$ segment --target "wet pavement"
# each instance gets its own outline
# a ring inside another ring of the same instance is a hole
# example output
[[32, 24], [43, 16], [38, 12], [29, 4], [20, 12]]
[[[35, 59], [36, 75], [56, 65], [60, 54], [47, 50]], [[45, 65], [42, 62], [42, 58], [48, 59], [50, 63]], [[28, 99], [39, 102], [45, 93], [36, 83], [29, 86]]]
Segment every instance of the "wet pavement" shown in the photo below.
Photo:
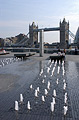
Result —
[[[62, 120], [79, 120], [79, 94], [79, 63], [74, 61], [66, 61], [62, 63], [61, 62], [59, 63], [48, 60], [42, 59], [44, 60], [38, 58], [36, 59], [33, 57], [31, 57], [24, 61], [23, 61], [19, 59], [10, 58], [6, 59], [7, 58], [1, 58], [0, 60], [1, 64], [0, 71], [0, 120], [10, 120], [8, 119], [15, 120]], [[14, 102], [17, 100], [19, 104], [19, 110], [17, 111], [14, 110]], [[53, 98], [55, 98], [54, 110], [52, 112], [53, 106], [51, 109], [51, 102], [53, 102]], [[20, 94], [24, 95], [23, 96], [23, 103], [20, 102]], [[28, 100], [30, 103], [30, 110], [28, 110], [27, 106]], [[39, 86], [39, 92], [38, 90], [37, 95], [35, 98], [35, 89], [36, 91]], [[68, 108], [68, 109], [65, 114], [64, 106]], [[56, 92], [56, 97], [53, 93], [54, 89]], [[65, 100], [65, 95], [67, 92], [67, 100]], [[46, 89], [48, 93], [46, 95], [45, 93], [45, 89]], [[44, 101], [42, 100], [42, 96], [44, 96]], [[30, 88], [30, 85], [32, 85], [32, 88]], [[63, 86], [66, 84], [66, 87]], [[4, 65], [2, 64], [3, 62], [4, 64]], [[50, 85], [47, 84], [50, 83]]]

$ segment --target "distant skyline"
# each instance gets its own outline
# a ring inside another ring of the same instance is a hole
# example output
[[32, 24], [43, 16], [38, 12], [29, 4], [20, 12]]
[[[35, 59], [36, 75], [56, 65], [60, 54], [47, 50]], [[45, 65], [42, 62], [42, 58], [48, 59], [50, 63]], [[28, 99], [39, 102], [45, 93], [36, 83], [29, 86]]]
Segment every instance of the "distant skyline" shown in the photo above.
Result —
[[[75, 35], [79, 25], [79, 0], [45, 0], [0, 0], [0, 38], [13, 37], [21, 33], [27, 34], [29, 31], [29, 24], [32, 24], [34, 21], [37, 26], [37, 23], [39, 28], [54, 27], [59, 27], [59, 23], [61, 19], [61, 22], [65, 16], [66, 21], [70, 23], [70, 29]], [[44, 33], [44, 41], [47, 42], [51, 43], [55, 42], [59, 42], [60, 38], [60, 36], [59, 32], [48, 32]]]

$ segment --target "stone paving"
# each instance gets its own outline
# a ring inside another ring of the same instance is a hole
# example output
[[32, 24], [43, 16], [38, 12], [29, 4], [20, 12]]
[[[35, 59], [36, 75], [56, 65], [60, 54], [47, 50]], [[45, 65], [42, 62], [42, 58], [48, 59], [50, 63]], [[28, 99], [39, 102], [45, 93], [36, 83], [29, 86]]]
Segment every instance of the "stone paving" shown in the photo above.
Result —
[[[10, 120], [8, 119], [14, 120], [18, 120], [16, 119], [23, 120], [69, 120], [79, 120], [79, 107], [78, 103], [79, 99], [79, 91], [78, 93], [79, 87], [79, 79], [78, 81], [79, 75], [78, 76], [79, 70], [79, 63], [73, 61], [69, 61], [67, 60], [62, 66], [62, 63], [51, 62], [50, 60], [45, 60], [41, 58], [35, 58], [31, 57], [25, 61], [12, 62], [11, 64], [8, 64], [3, 67], [0, 70], [0, 120]], [[17, 111], [14, 110], [14, 102], [17, 100], [19, 104], [19, 110]], [[51, 102], [53, 102], [53, 98], [55, 98], [56, 105], [55, 103], [54, 105], [54, 109], [55, 110], [51, 111]], [[67, 106], [68, 108], [66, 115], [64, 115], [64, 106]], [[21, 103], [19, 97], [22, 92], [23, 98], [23, 103]], [[29, 100], [31, 109], [29, 110], [28, 111], [27, 104]], [[37, 97], [35, 97], [35, 91], [39, 86], [39, 90], [37, 93]], [[65, 99], [65, 93], [67, 93], [67, 99], [66, 104], [64, 99], [64, 97]], [[45, 95], [45, 89], [47, 89], [48, 93], [49, 94]], [[56, 97], [53, 93], [54, 90], [56, 90]], [[64, 87], [64, 83], [66, 83], [66, 88], [62, 88]], [[44, 96], [44, 101], [42, 100], [42, 96]], [[30, 88], [30, 85], [32, 85], [32, 88]], [[54, 72], [51, 71], [55, 70], [54, 71]], [[65, 71], [65, 73], [62, 72]], [[60, 69], [59, 71], [57, 70]], [[50, 85], [47, 84], [49, 83]], [[58, 77], [58, 81], [57, 79]]]
[[67, 76], [66, 74], [67, 78], [68, 88], [71, 104], [72, 108], [73, 119], [75, 120], [79, 120], [79, 64], [77, 61], [76, 63], [72, 61], [70, 61], [66, 64], [67, 72]]

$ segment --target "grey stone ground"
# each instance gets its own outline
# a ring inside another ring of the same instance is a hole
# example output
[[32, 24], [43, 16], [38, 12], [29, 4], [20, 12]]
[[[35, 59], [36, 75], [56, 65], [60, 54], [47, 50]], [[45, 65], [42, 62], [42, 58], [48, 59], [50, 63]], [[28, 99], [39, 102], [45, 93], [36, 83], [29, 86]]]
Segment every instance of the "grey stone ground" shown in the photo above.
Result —
[[66, 61], [68, 61], [79, 62], [79, 55], [66, 55]]
[[[49, 74], [47, 74], [47, 70], [46, 66], [49, 67], [47, 58], [51, 55], [45, 53], [44, 57], [39, 57], [39, 55], [37, 54], [33, 56], [32, 56], [25, 61], [16, 61], [3, 66], [3, 67], [0, 68], [0, 120], [10, 120], [8, 119], [14, 120], [18, 120], [16, 119], [23, 120], [79, 120], [79, 56], [73, 55], [66, 55], [65, 70], [66, 72], [64, 78], [62, 75], [62, 68], [60, 65], [61, 69], [60, 75], [57, 75], [57, 65], [56, 68], [55, 73], [53, 77], [51, 77], [51, 72], [53, 68], [53, 64], [52, 66]], [[17, 100], [19, 101], [19, 94], [22, 93], [24, 97], [24, 101], [23, 105], [20, 105], [20, 109], [18, 113], [14, 111], [14, 101]], [[53, 89], [56, 89], [57, 93], [56, 101], [55, 110], [52, 114], [50, 108], [50, 103], [52, 100]], [[66, 116], [65, 118], [63, 114], [64, 98], [64, 93], [67, 92], [68, 94], [68, 104], [67, 102], [68, 107], [68, 111]], [[41, 96], [44, 95], [44, 89], [46, 88], [48, 80], [50, 81], [51, 85], [50, 90], [47, 97], [45, 98], [45, 102], [44, 104], [41, 100]], [[40, 89], [39, 97], [37, 98], [34, 97], [34, 91], [39, 85]], [[67, 85], [66, 91], [63, 91], [63, 79], [65, 78]], [[0, 60], [3, 59], [11, 57], [13, 57], [13, 53], [5, 56], [0, 56]], [[27, 108], [27, 103], [28, 99], [31, 103], [31, 107], [32, 107], [31, 111], [28, 111]], [[39, 76], [39, 74], [42, 68], [44, 69], [44, 72], [42, 76]], [[44, 75], [48, 76], [45, 79], [45, 84], [42, 84], [42, 80], [44, 79]], [[59, 79], [59, 84], [57, 87], [56, 80], [58, 77]], [[33, 90], [30, 90], [29, 87], [31, 83], [33, 86]]]

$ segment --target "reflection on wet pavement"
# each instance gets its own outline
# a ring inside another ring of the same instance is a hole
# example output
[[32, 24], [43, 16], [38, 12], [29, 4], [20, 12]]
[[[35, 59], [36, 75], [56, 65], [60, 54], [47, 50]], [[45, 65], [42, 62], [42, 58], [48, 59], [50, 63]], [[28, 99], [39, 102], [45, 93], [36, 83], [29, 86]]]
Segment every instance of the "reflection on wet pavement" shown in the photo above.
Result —
[[[79, 64], [74, 62], [64, 62], [63, 60], [62, 64], [59, 60], [59, 63], [52, 61], [52, 62], [49, 60], [39, 61], [35, 61], [32, 59], [30, 60], [23, 61], [17, 62], [15, 62], [4, 67], [0, 70], [0, 76], [1, 76], [0, 80], [1, 86], [0, 84], [0, 120], [10, 120], [8, 119], [14, 120], [18, 120], [16, 119], [23, 120], [27, 119], [30, 120], [78, 120], [79, 118], [79, 114], [78, 116], [79, 111], [79, 107], [78, 103], [79, 99], [79, 91], [78, 93], [79, 87], [79, 79], [78, 81], [79, 75], [78, 76], [79, 68]], [[18, 111], [15, 111], [15, 107], [16, 109], [14, 102], [17, 101], [18, 103]], [[1, 91], [2, 88], [3, 91]]]
[[20, 61], [22, 59], [18, 58], [4, 58], [6, 59], [0, 58], [0, 67], [2, 67], [6, 65], [10, 64], [14, 62]]

